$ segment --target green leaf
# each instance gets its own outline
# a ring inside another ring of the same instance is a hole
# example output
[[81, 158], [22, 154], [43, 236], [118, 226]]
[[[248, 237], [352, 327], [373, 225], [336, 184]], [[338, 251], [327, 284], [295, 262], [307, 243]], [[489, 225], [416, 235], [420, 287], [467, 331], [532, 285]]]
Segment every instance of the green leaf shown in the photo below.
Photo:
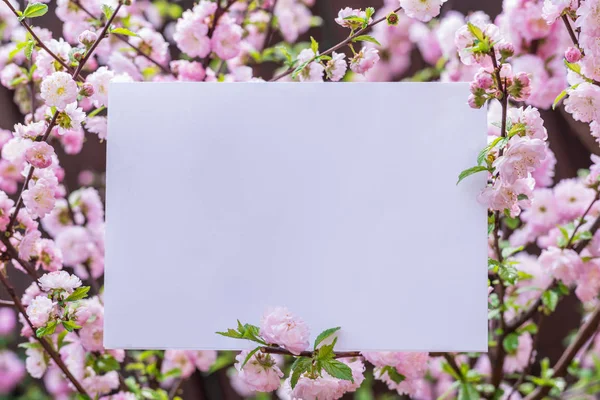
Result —
[[107, 20], [111, 17], [114, 12], [114, 9], [110, 6], [106, 4], [103, 4], [101, 7], [102, 11], [104, 15]]
[[479, 154], [477, 158], [477, 164], [480, 165], [484, 162], [488, 155], [490, 151], [494, 149], [497, 145], [501, 148], [508, 142], [509, 138], [507, 137], [498, 137], [485, 147]]
[[319, 46], [318, 42], [312, 36], [310, 37], [311, 41], [311, 50], [312, 50], [314, 54], [318, 54]]
[[97, 115], [105, 109], [107, 108], [104, 106], [100, 106], [88, 114], [88, 118], [89, 118], [93, 117]]
[[103, 373], [118, 370], [120, 369], [120, 364], [115, 358], [108, 354], [104, 354], [97, 357], [95, 364], [96, 370]]
[[305, 357], [298, 357], [294, 362], [291, 367], [292, 374], [290, 380], [291, 388], [294, 389], [301, 375], [309, 369], [312, 365], [312, 359]]
[[518, 334], [514, 333], [509, 333], [504, 339], [502, 344], [506, 352], [510, 354], [514, 354], [516, 351], [518, 347], [519, 343], [519, 338]]
[[503, 263], [500, 267], [499, 270], [499, 275], [502, 280], [506, 283], [513, 284], [518, 280], [518, 272], [514, 266]]
[[398, 384], [405, 380], [407, 378], [402, 374], [398, 373], [398, 372], [395, 367], [390, 366], [386, 366], [381, 369], [381, 373], [380, 376], [382, 376], [386, 374], [387, 373], [389, 377], [394, 383]]
[[80, 300], [87, 297], [87, 293], [89, 292], [90, 288], [89, 286], [84, 286], [77, 288], [73, 293], [64, 300], [65, 302], [74, 301]]
[[593, 237], [592, 233], [589, 231], [583, 231], [578, 235], [578, 239], [583, 240], [591, 240]]
[[31, 41], [28, 41], [24, 51], [25, 55], [28, 60], [31, 60], [32, 54], [35, 46], [35, 42], [33, 40], [29, 40]]
[[479, 400], [480, 398], [478, 391], [476, 389], [472, 384], [468, 383], [461, 383], [459, 387], [458, 400]]
[[344, 20], [352, 22], [356, 22], [362, 24], [366, 21], [362, 18], [357, 16], [347, 16], [349, 17], [345, 17]]
[[181, 372], [182, 372], [180, 368], [175, 368], [170, 370], [165, 373], [160, 375], [158, 380], [161, 382], [171, 378], [177, 378], [181, 376]]
[[369, 7], [365, 9], [366, 19], [368, 20], [374, 15], [375, 11], [376, 10], [372, 7]]
[[488, 168], [484, 166], [476, 166], [465, 170], [460, 173], [457, 183], [457, 185], [464, 179], [469, 176], [482, 171], [488, 171]]
[[333, 359], [335, 355], [334, 351], [334, 347], [337, 341], [337, 338], [334, 338], [333, 343], [328, 345], [324, 345], [319, 348], [318, 351], [317, 356], [317, 360], [322, 360]]
[[567, 96], [568, 92], [566, 88], [565, 90], [561, 91], [561, 92], [555, 99], [553, 103], [552, 107], [553, 111], [559, 103], [563, 98]]
[[36, 336], [39, 338], [43, 337], [47, 335], [50, 335], [54, 333], [58, 324], [59, 323], [55, 320], [50, 322], [46, 325], [46, 326], [38, 328], [36, 331]]
[[559, 297], [559, 295], [555, 292], [551, 290], [546, 290], [542, 295], [542, 302], [545, 307], [552, 312], [554, 312], [558, 303]]
[[571, 63], [565, 59], [564, 62], [566, 67], [570, 70], [574, 72], [579, 75], [583, 75], [581, 73], [581, 67], [580, 65], [575, 63]]
[[30, 3], [25, 9], [19, 18], [18, 18], [20, 22], [27, 18], [32, 18], [39, 17], [45, 15], [48, 11], [48, 5], [41, 3]]
[[292, 78], [295, 79], [310, 62], [312, 62], [312, 60], [309, 60], [305, 62], [296, 67], [292, 74]]
[[314, 349], [316, 350], [318, 346], [321, 342], [329, 337], [336, 332], [342, 328], [340, 327], [336, 327], [334, 328], [330, 328], [325, 330], [319, 334], [315, 340], [314, 345]]
[[80, 329], [81, 327], [74, 322], [72, 321], [62, 321], [62, 324], [66, 331], [71, 332], [75, 329]]
[[518, 227], [520, 223], [520, 219], [518, 217], [512, 218], [514, 217], [505, 217], [504, 220], [505, 224], [511, 229], [514, 230]]
[[362, 42], [360, 41], [366, 42], [370, 42], [375, 44], [379, 46], [381, 46], [380, 42], [379, 42], [373, 37], [369, 35], [362, 35], [355, 37], [353, 40], [353, 42]]
[[242, 339], [242, 334], [241, 334], [237, 331], [233, 329], [228, 329], [228, 331], [226, 332], [216, 332], [216, 334], [218, 334], [222, 336], [238, 339]]
[[128, 36], [137, 36], [139, 35], [126, 28], [120, 27], [111, 30], [111, 33], [116, 34]]
[[257, 347], [248, 353], [248, 354], [245, 359], [240, 368], [240, 370], [243, 369], [246, 364], [252, 357], [255, 353], [261, 349], [260, 345], [259, 347]]
[[519, 194], [517, 197], [518, 200], [520, 201], [524, 200], [528, 200], [530, 198], [527, 195], [523, 194]]
[[58, 335], [57, 340], [57, 347], [59, 351], [65, 344], [64, 340], [66, 336], [68, 333], [69, 332], [65, 330]]
[[522, 246], [518, 246], [520, 247], [507, 247], [502, 250], [502, 254], [503, 258], [507, 258], [523, 250], [525, 248]]
[[484, 36], [483, 32], [480, 28], [469, 22], [467, 23], [468, 29], [479, 41], [484, 41]]
[[331, 360], [325, 360], [321, 362], [323, 369], [330, 375], [335, 378], [349, 381], [354, 382], [351, 368], [347, 365], [339, 361], [333, 359]]

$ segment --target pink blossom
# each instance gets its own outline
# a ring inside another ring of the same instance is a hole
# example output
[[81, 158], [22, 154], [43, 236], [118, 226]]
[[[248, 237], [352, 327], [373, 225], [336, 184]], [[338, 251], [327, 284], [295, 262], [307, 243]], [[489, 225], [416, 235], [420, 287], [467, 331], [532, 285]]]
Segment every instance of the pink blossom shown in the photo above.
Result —
[[217, 55], [217, 56], [223, 60], [228, 60], [238, 56], [241, 50], [241, 42], [243, 31], [241, 27], [232, 21], [227, 23], [220, 21], [215, 30], [211, 39], [211, 45], [213, 50]]
[[572, 63], [576, 63], [581, 59], [582, 55], [581, 51], [578, 48], [574, 47], [570, 47], [566, 50], [565, 54], [565, 58], [568, 62]]
[[29, 188], [23, 192], [22, 198], [27, 211], [35, 217], [43, 217], [47, 214], [54, 208], [56, 188], [56, 183], [46, 179], [40, 179], [35, 182], [31, 182]]
[[333, 52], [332, 55], [332, 59], [328, 61], [325, 68], [325, 72], [327, 76], [330, 80], [335, 82], [339, 81], [343, 78], [346, 73], [347, 68], [347, 64], [345, 60], [345, 54]]
[[133, 393], [129, 392], [119, 392], [113, 395], [101, 397], [100, 400], [137, 400], [137, 396]]
[[555, 156], [550, 148], [546, 143], [545, 151], [546, 155], [544, 159], [539, 163], [531, 174], [535, 181], [535, 186], [540, 188], [544, 187], [548, 187], [553, 184], [553, 180], [555, 173], [555, 168], [557, 161]]
[[[323, 80], [323, 73], [325, 69], [319, 62], [311, 62], [305, 66], [303, 70], [299, 73], [298, 77], [301, 82], [318, 82]], [[315, 58], [319, 54], [315, 54], [312, 49], [303, 49], [298, 56], [298, 60], [299, 64], [303, 64]]]
[[[165, 63], [169, 57], [169, 46], [161, 34], [153, 29], [145, 27], [136, 32], [138, 35], [130, 38], [131, 43], [140, 48], [144, 48], [144, 53], [160, 63]], [[140, 63], [143, 65], [150, 62], [140, 56], [135, 62]]]
[[208, 34], [210, 18], [215, 12], [217, 8], [217, 4], [206, 0], [202, 0], [190, 10], [186, 10], [176, 24], [173, 37], [179, 48], [188, 55], [192, 57], [205, 57], [211, 52], [211, 43]]
[[78, 41], [85, 46], [90, 46], [96, 41], [98, 37], [96, 33], [88, 30], [86, 30], [81, 33], [80, 33], [78, 37]]
[[350, 66], [351, 70], [359, 74], [364, 74], [374, 67], [374, 66], [380, 59], [378, 50], [369, 46], [368, 48], [364, 48], [351, 59]]
[[9, 350], [0, 350], [0, 395], [8, 395], [10, 399], [10, 394], [21, 381], [24, 377], [25, 373], [25, 367], [23, 363], [15, 353]]
[[493, 165], [499, 172], [500, 178], [507, 184], [513, 184], [519, 179], [527, 178], [530, 172], [532, 172], [539, 163], [543, 160], [546, 155], [545, 148], [545, 143], [539, 139], [532, 139], [525, 137], [515, 136], [509, 140], [508, 147], [503, 156], [498, 158]]
[[277, 307], [266, 312], [262, 318], [260, 328], [260, 335], [270, 344], [276, 344], [285, 348], [294, 354], [299, 354], [309, 347], [309, 327], [300, 319], [291, 314], [286, 308], [281, 307]]
[[[543, 291], [551, 285], [552, 279], [541, 266], [536, 256], [521, 252], [514, 257], [514, 261], [519, 262], [516, 266], [517, 269], [531, 276], [531, 278], [518, 281], [515, 287], [515, 293], [517, 293], [517, 304], [525, 306], [532, 300], [535, 299], [541, 295]], [[520, 287], [524, 290], [519, 291]]]
[[578, 280], [575, 292], [580, 301], [585, 302], [589, 302], [597, 298], [600, 291], [600, 261], [594, 259], [587, 262], [584, 262], [581, 268], [581, 275]]
[[90, 240], [91, 240], [88, 232], [84, 227], [74, 226], [63, 229], [57, 236], [55, 240], [56, 244], [63, 254], [64, 264], [72, 266], [77, 265], [87, 260], [91, 256]]
[[332, 377], [328, 373], [323, 373], [321, 377], [314, 379], [302, 375], [292, 391], [288, 378], [284, 384], [285, 388], [284, 391], [289, 395], [291, 399], [314, 400], [335, 400], [341, 398], [345, 392], [344, 387], [340, 384], [340, 380]]
[[117, 371], [111, 371], [103, 375], [97, 375], [91, 367], [87, 367], [85, 371], [85, 377], [82, 381], [83, 386], [85, 387], [91, 396], [95, 397], [107, 394], [119, 387], [119, 379]]
[[100, 67], [93, 73], [87, 76], [86, 82], [92, 85], [94, 93], [90, 98], [95, 102], [96, 106], [107, 105], [108, 103], [108, 86], [111, 80], [114, 78], [115, 74], [106, 67]]
[[588, 188], [581, 182], [575, 179], [564, 179], [555, 186], [554, 191], [559, 213], [564, 220], [570, 220], [582, 215], [585, 210], [589, 207], [595, 197], [595, 193], [593, 189]]
[[5, 192], [0, 191], [0, 230], [5, 231], [10, 221], [11, 213], [11, 209], [14, 205], [14, 201], [7, 196]]
[[39, 278], [39, 282], [41, 286], [41, 289], [47, 292], [55, 290], [62, 290], [68, 293], [72, 292], [82, 284], [80, 279], [76, 276], [72, 275], [65, 271], [54, 271], [45, 274]]
[[183, 350], [166, 350], [164, 354], [164, 358], [161, 369], [161, 373], [165, 374], [174, 369], [179, 369], [182, 378], [187, 378], [193, 374], [195, 367], [187, 352]]
[[29, 261], [30, 258], [38, 255], [38, 250], [39, 242], [41, 238], [41, 233], [37, 230], [32, 230], [25, 233], [19, 245], [18, 253], [20, 258], [24, 260]]
[[95, 117], [88, 118], [85, 123], [86, 128], [91, 132], [97, 134], [99, 139], [102, 140], [107, 138], [107, 118], [103, 116], [93, 116]]
[[275, 14], [278, 20], [281, 33], [285, 41], [292, 43], [296, 41], [300, 35], [306, 32], [310, 28], [312, 16], [311, 11], [303, 4], [299, 2], [287, 0], [288, 1], [278, 1], [275, 10]]
[[68, 104], [76, 101], [78, 93], [78, 88], [76, 83], [68, 73], [62, 72], [56, 72], [43, 79], [41, 86], [41, 96], [45, 101], [47, 106], [54, 106], [61, 110], [63, 110]]
[[[530, 178], [516, 180], [513, 185], [503, 184], [500, 179], [496, 180], [493, 186], [486, 187], [480, 194], [478, 199], [482, 204], [486, 204], [490, 209], [501, 211], [508, 210], [511, 216], [515, 217], [519, 215], [522, 207], [528, 207], [531, 203], [529, 199], [533, 195], [534, 180]], [[527, 196], [523, 200], [519, 200], [519, 195]]]
[[578, 254], [574, 250], [568, 249], [560, 249], [556, 247], [550, 247], [546, 250], [543, 250], [539, 258], [539, 263], [546, 272], [555, 278], [560, 280], [567, 285], [574, 283], [578, 278], [581, 272], [581, 268], [582, 262]]
[[35, 348], [27, 348], [26, 353], [27, 356], [26, 361], [26, 368], [28, 373], [34, 378], [38, 379], [42, 377], [46, 370], [47, 366], [43, 350], [37, 347]]
[[55, 271], [62, 269], [62, 254], [59, 248], [55, 244], [53, 240], [47, 239], [42, 239], [38, 241], [39, 249], [39, 257], [36, 264], [36, 268], [42, 267], [46, 271], [50, 272]]
[[532, 337], [528, 332], [521, 334], [518, 338], [518, 344], [517, 348], [514, 353], [510, 353], [506, 355], [504, 366], [504, 371], [508, 373], [513, 373], [519, 371], [521, 371], [529, 364], [533, 343]]
[[577, 14], [578, 18], [575, 22], [575, 27], [581, 28], [581, 29], [586, 35], [595, 36], [600, 36], [600, 2], [596, 0], [588, 0], [581, 2], [580, 6], [577, 10]]
[[215, 362], [217, 358], [217, 351], [207, 350], [205, 351], [190, 351], [187, 355], [191, 358], [197, 369], [203, 372], [209, 372], [210, 368]]
[[0, 336], [4, 336], [8, 335], [12, 333], [16, 326], [16, 314], [14, 310], [8, 307], [0, 307]]
[[[475, 52], [471, 49], [475, 46], [478, 39], [472, 34], [467, 25], [464, 25], [456, 31], [455, 38], [455, 44], [458, 50], [461, 61], [466, 65], [472, 65], [477, 64], [484, 68], [488, 68], [492, 66], [492, 60], [490, 56], [487, 52]], [[494, 43], [499, 43], [502, 39], [500, 33], [499, 28], [495, 25], [480, 21], [472, 21], [473, 24], [482, 30], [484, 36]]]
[[185, 60], [177, 60], [170, 63], [171, 70], [177, 75], [179, 80], [184, 81], [201, 81], [205, 78], [206, 74], [204, 69], [201, 63], [193, 61], [192, 62]]
[[554, 23], [561, 15], [566, 9], [571, 8], [575, 9], [577, 6], [576, 0], [544, 0], [542, 16], [548, 24]]
[[[359, 9], [353, 9], [348, 7], [341, 9], [338, 13], [338, 17], [334, 20], [340, 26], [352, 29], [356, 29], [362, 27], [362, 22], [347, 20], [344, 18], [353, 17], [357, 17], [362, 19], [366, 19], [366, 12]], [[370, 18], [368, 23], [372, 22], [372, 18]]]
[[27, 314], [34, 327], [40, 327], [45, 325], [48, 321], [51, 313], [54, 307], [54, 302], [45, 295], [40, 295], [33, 299], [30, 304], [27, 308]]
[[442, 4], [448, 0], [400, 0], [400, 5], [408, 16], [425, 22], [429, 21], [433, 18], [439, 15]]
[[279, 388], [281, 378], [283, 377], [283, 373], [276, 364], [274, 359], [270, 355], [259, 352], [255, 353], [242, 369], [242, 364], [248, 355], [249, 351], [243, 351], [236, 356], [235, 367], [238, 371], [240, 378], [250, 390], [261, 392], [271, 392]]
[[553, 227], [559, 222], [560, 218], [558, 206], [554, 197], [554, 192], [550, 189], [536, 189], [533, 194], [533, 198], [530, 207], [525, 210], [521, 215], [521, 219], [526, 222], [535, 229], [545, 231]]
[[600, 117], [600, 87], [587, 82], [581, 84], [576, 88], [570, 91], [568, 97], [564, 100], [565, 109], [567, 112], [571, 113], [574, 119], [583, 122], [589, 122], [596, 120]]
[[35, 142], [26, 150], [25, 155], [26, 160], [36, 168], [45, 168], [49, 167], [52, 163], [52, 158], [55, 154], [52, 146], [45, 142]]
[[104, 350], [103, 342], [104, 334], [103, 319], [97, 319], [91, 323], [84, 324], [80, 330], [78, 331], [82, 346], [89, 352], [98, 351]]

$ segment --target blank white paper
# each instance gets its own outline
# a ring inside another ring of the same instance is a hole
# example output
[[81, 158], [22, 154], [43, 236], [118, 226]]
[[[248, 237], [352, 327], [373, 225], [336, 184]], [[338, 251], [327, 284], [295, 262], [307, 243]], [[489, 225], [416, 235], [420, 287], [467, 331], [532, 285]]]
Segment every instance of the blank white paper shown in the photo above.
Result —
[[487, 210], [475, 200], [487, 177], [479, 173], [456, 185], [459, 172], [474, 165], [478, 153], [486, 144], [486, 111], [470, 109], [466, 103], [469, 84], [413, 83], [342, 83], [338, 84], [288, 83], [114, 83], [110, 89], [106, 205], [105, 348], [148, 349], [248, 349], [248, 344], [214, 334], [236, 325], [236, 319], [258, 325], [265, 309], [283, 305], [309, 323], [313, 337], [326, 328], [341, 326], [338, 350], [454, 351], [487, 351]]

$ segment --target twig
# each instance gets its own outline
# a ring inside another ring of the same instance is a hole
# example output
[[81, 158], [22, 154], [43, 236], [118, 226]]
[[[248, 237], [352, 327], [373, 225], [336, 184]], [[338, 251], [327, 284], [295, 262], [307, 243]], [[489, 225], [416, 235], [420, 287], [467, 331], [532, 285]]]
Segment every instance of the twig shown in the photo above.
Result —
[[[298, 355], [294, 354], [283, 348], [277, 347], [266, 346], [261, 348], [261, 351], [264, 353], [277, 354], [295, 356], [309, 357], [313, 357], [314, 352], [310, 351], [303, 351]], [[349, 358], [360, 357], [361, 353], [358, 351], [348, 351], [346, 352], [334, 352], [334, 358]]]
[[459, 377], [462, 382], [465, 378], [453, 355], [449, 354], [450, 353], [445, 353], [443, 356], [448, 363], [450, 367], [454, 370]]
[[[569, 366], [571, 362], [580, 350], [594, 334], [600, 325], [600, 305], [593, 312], [585, 324], [581, 327], [573, 341], [564, 352], [556, 364], [553, 368], [554, 372], [553, 377], [562, 377], [566, 375]], [[540, 400], [550, 392], [551, 387], [547, 386], [537, 388], [537, 389], [525, 398], [525, 400]]]
[[174, 399], [182, 385], [185, 379], [181, 378], [175, 383], [169, 392], [168, 396], [169, 398], [170, 399]]
[[16, 305], [13, 301], [5, 300], [1, 300], [0, 298], [0, 306], [12, 307], [16, 307]]
[[[59, 64], [73, 74], [73, 68], [67, 64], [59, 57], [46, 46], [43, 42], [35, 33], [29, 24], [23, 19], [20, 23], [29, 33], [36, 42], [38, 46], [44, 50], [56, 60]], [[9, 0], [2, 0], [9, 8], [16, 17], [19, 18], [19, 14], [10, 2]], [[84, 81], [84, 78], [78, 75], [74, 75], [79, 81]]]
[[[359, 36], [363, 34], [374, 26], [386, 20], [387, 17], [383, 17], [376, 20], [367, 25], [365, 28], [361, 29], [341, 42], [325, 51], [318, 56], [313, 57], [308, 63], [315, 61], [318, 57], [329, 54], [352, 42], [352, 40]], [[296, 68], [292, 67], [287, 70], [272, 78], [269, 82], [277, 81], [282, 78], [292, 74], [295, 69]], [[399, 12], [402, 7], [399, 7], [392, 12]]]
[[15, 290], [6, 277], [0, 272], [0, 280], [13, 300], [17, 308], [22, 315], [29, 326], [33, 330], [33, 335], [37, 341], [41, 344], [44, 349], [69, 380], [74, 386], [80, 394], [89, 397], [87, 392], [79, 382], [72, 374], [64, 363], [61, 357], [46, 340], [47, 339], [37, 337], [36, 330], [28, 316], [25, 308], [16, 294]]
[[[220, 19], [230, 8], [237, 0], [228, 0], [224, 8], [220, 6], [220, 1], [217, 1], [218, 8], [215, 13], [212, 26], [208, 29], [207, 36], [210, 40], [211, 39]], [[209, 66], [211, 58], [209, 53], [202, 61], [202, 65], [205, 70]]]
[[262, 48], [262, 49], [259, 50], [263, 50], [267, 48], [271, 40], [271, 38], [274, 32], [274, 28], [273, 26], [275, 14], [275, 8], [277, 4], [278, 0], [274, 0], [271, 8], [269, 12], [270, 12], [270, 18], [269, 20], [267, 29]]

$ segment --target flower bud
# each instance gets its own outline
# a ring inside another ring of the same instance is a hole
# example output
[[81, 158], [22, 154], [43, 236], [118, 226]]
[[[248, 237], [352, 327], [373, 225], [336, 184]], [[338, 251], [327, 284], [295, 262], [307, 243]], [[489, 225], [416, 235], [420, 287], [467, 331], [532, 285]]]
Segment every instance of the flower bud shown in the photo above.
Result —
[[566, 50], [565, 54], [565, 58], [568, 62], [573, 63], [575, 63], [582, 59], [582, 54], [580, 50], [574, 47], [570, 47]]
[[515, 52], [514, 44], [510, 43], [506, 42], [507, 43], [500, 44], [498, 47], [500, 54], [503, 59], [506, 59], [513, 56]]
[[91, 46], [97, 39], [97, 34], [89, 30], [85, 30], [79, 35], [78, 40], [80, 43], [87, 47]]
[[387, 15], [386, 20], [388, 25], [395, 26], [398, 24], [399, 20], [399, 18], [397, 14], [393, 12], [391, 12], [391, 13]]
[[491, 88], [493, 84], [493, 80], [490, 74], [488, 73], [484, 70], [480, 70], [475, 76], [475, 82], [477, 82], [477, 86], [482, 89], [486, 90]]
[[520, 72], [515, 75], [514, 79], [511, 83], [508, 88], [508, 92], [515, 101], [524, 101], [528, 99], [531, 93], [531, 82], [530, 78], [528, 74], [524, 72]]
[[85, 82], [81, 87], [79, 94], [82, 96], [87, 97], [89, 97], [93, 95], [94, 93], [94, 88], [92, 84], [87, 82]]
[[486, 101], [485, 97], [481, 96], [478, 96], [474, 94], [471, 94], [468, 99], [468, 103], [471, 108], [478, 109], [482, 107], [485, 103]]

